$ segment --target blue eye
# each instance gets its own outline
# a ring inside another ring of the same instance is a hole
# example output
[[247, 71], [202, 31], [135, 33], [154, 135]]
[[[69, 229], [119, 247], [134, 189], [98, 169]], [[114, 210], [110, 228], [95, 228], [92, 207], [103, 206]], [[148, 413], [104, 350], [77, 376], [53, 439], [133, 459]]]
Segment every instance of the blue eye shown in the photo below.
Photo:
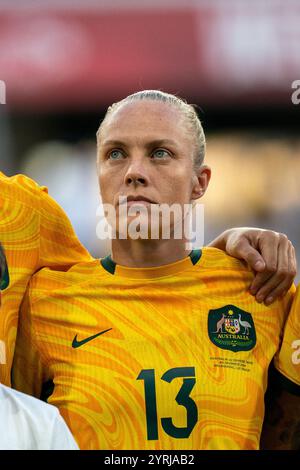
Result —
[[158, 159], [163, 159], [169, 157], [170, 157], [170, 156], [169, 152], [163, 149], [158, 149], [153, 152], [152, 156]]
[[118, 160], [123, 157], [123, 153], [119, 150], [114, 150], [109, 153], [109, 159], [114, 160]]

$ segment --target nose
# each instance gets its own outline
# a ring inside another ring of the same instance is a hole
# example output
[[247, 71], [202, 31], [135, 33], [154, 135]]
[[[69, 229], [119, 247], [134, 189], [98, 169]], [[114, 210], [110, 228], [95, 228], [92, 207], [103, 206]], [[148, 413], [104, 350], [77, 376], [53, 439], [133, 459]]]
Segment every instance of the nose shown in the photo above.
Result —
[[137, 159], [133, 160], [133, 158], [128, 168], [125, 175], [125, 184], [128, 186], [147, 186], [148, 182], [148, 177], [147, 177], [145, 165], [142, 159]]

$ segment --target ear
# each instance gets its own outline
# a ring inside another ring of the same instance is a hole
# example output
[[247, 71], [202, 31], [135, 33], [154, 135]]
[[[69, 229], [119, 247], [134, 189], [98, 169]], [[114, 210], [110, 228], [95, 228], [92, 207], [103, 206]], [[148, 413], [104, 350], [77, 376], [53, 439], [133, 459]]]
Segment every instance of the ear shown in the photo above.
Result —
[[202, 166], [194, 170], [193, 185], [192, 190], [191, 199], [194, 200], [201, 198], [205, 193], [209, 183], [211, 176], [211, 168], [206, 165], [202, 165]]

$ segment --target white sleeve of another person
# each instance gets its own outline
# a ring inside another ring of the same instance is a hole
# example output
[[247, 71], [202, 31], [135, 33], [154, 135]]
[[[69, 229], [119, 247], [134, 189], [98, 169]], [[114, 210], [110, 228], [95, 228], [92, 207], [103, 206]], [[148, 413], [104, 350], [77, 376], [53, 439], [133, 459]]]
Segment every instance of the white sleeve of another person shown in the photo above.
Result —
[[51, 442], [49, 444], [49, 449], [54, 450], [79, 450], [77, 445], [70, 431], [57, 409], [54, 409], [57, 413], [54, 424], [51, 438]]
[[45, 403], [39, 400], [4, 386], [0, 384], [0, 450], [77, 450], [78, 447], [72, 435], [56, 407]]

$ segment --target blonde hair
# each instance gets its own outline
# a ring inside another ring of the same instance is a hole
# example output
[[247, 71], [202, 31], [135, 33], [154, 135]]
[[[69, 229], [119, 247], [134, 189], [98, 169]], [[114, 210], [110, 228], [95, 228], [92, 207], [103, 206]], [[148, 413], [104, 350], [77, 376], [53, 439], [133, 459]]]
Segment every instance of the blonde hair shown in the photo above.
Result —
[[102, 126], [108, 116], [118, 109], [124, 104], [135, 101], [142, 100], [150, 100], [163, 102], [177, 107], [182, 113], [187, 123], [189, 129], [194, 135], [196, 147], [196, 153], [194, 159], [194, 165], [196, 168], [201, 166], [204, 160], [206, 147], [205, 136], [202, 125], [193, 105], [189, 104], [183, 99], [174, 95], [158, 90], [144, 90], [132, 94], [117, 102], [112, 104], [108, 109], [102, 122], [97, 132], [97, 141], [99, 144], [99, 139]]

